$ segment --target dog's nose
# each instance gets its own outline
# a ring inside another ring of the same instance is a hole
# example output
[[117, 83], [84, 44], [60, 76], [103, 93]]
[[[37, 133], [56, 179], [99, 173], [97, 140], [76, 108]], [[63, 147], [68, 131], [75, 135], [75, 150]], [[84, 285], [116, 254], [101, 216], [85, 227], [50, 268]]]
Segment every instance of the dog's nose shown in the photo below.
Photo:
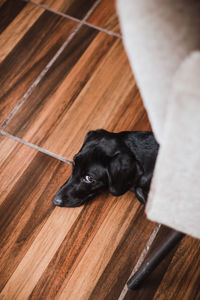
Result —
[[59, 195], [55, 195], [53, 198], [53, 200], [52, 200], [54, 205], [58, 206], [62, 206], [62, 202], [63, 204], [62, 199]]

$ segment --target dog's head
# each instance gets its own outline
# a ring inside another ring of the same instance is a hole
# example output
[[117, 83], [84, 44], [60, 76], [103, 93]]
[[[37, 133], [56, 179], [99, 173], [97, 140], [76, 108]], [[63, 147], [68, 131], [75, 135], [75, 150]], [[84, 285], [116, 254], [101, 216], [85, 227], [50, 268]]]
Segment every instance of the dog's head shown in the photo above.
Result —
[[140, 174], [140, 167], [133, 154], [125, 144], [120, 134], [108, 132], [104, 130], [97, 130], [95, 131], [90, 131], [86, 136], [82, 148], [74, 157], [73, 168], [71, 176], [68, 180], [58, 191], [53, 199], [53, 203], [58, 206], [73, 207], [79, 206], [95, 196], [104, 190], [108, 189], [110, 193], [116, 196], [120, 196], [129, 190], [134, 184]]

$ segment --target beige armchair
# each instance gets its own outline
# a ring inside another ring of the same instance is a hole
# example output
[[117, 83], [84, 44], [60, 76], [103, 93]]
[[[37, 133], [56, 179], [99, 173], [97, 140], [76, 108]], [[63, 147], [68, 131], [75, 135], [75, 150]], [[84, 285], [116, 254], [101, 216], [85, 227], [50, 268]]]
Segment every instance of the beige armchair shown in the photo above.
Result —
[[154, 133], [160, 145], [160, 149], [156, 165], [146, 209], [147, 217], [152, 220], [166, 225], [200, 239], [200, 0], [168, 0], [164, 1], [154, 0], [118, 0], [117, 4], [123, 36], [124, 44], [146, 108]]

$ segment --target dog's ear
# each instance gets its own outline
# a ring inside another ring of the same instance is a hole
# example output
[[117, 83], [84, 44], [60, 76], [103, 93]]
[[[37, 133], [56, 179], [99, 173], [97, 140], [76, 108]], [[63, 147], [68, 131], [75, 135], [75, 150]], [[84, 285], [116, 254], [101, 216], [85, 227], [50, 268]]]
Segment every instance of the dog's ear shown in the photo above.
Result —
[[132, 154], [133, 153], [122, 153], [118, 152], [111, 160], [108, 169], [108, 186], [109, 192], [115, 196], [119, 196], [123, 194], [129, 190], [137, 181], [139, 178], [143, 173], [140, 166]]
[[85, 140], [84, 138], [85, 141], [89, 138], [95, 135], [95, 131], [88, 131], [86, 135], [85, 136]]
[[107, 134], [108, 134], [110, 133], [103, 129], [97, 129], [99, 130], [94, 130], [88, 131], [85, 137], [84, 142], [88, 141], [90, 138], [95, 139], [93, 138], [98, 138], [99, 136], [99, 138], [106, 135]]

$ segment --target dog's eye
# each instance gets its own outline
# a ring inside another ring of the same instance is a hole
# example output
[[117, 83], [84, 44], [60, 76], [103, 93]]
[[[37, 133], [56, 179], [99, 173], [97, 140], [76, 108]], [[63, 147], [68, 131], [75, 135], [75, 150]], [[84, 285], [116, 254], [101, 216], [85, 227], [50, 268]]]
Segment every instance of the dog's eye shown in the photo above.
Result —
[[86, 175], [87, 176], [83, 177], [83, 181], [87, 183], [91, 183], [95, 182], [95, 180], [92, 176]]

